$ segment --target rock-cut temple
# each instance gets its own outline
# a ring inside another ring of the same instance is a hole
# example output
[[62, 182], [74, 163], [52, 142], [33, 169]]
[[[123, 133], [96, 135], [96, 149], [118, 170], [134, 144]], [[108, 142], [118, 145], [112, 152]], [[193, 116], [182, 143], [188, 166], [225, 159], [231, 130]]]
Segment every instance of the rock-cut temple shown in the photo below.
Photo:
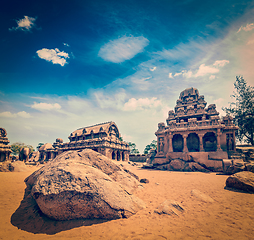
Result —
[[61, 153], [66, 151], [73, 150], [80, 150], [88, 148], [98, 152], [106, 156], [111, 159], [121, 161], [129, 161], [129, 153], [130, 151], [128, 143], [121, 141], [120, 137], [120, 133], [117, 125], [113, 122], [107, 122], [103, 123], [78, 129], [71, 133], [69, 137], [69, 142], [64, 143], [62, 139], [58, 138], [55, 143], [51, 144], [46, 144], [42, 146], [39, 150], [40, 154], [40, 160], [45, 161], [51, 160]]
[[155, 158], [155, 162], [161, 163], [165, 162], [169, 159], [185, 159], [189, 156], [209, 160], [224, 159], [228, 159], [228, 153], [235, 150], [235, 132], [238, 128], [233, 124], [231, 116], [225, 116], [221, 119], [216, 109], [216, 104], [211, 104], [206, 108], [207, 103], [204, 99], [204, 95], [199, 95], [199, 91], [195, 88], [188, 88], [180, 93], [180, 96], [176, 103], [175, 109], [170, 111], [166, 120], [166, 126], [163, 122], [158, 124], [158, 129], [155, 133], [157, 137], [157, 154]]

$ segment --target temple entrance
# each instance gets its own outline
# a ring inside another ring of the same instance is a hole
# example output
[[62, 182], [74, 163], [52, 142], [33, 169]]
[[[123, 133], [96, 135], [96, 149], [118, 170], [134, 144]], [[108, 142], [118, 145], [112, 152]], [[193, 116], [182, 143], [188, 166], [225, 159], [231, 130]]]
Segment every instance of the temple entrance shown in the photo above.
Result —
[[122, 154], [122, 161], [125, 161], [125, 155], [123, 151]]
[[195, 133], [190, 133], [187, 138], [187, 143], [188, 151], [191, 152], [199, 152], [200, 150], [200, 144], [198, 135]]
[[178, 134], [175, 134], [173, 137], [172, 142], [173, 148], [173, 152], [183, 152], [183, 139], [182, 135]]
[[112, 159], [115, 160], [116, 159], [116, 155], [114, 151], [112, 151]]
[[216, 134], [212, 132], [208, 132], [204, 135], [203, 140], [203, 144], [205, 152], [207, 152], [216, 151], [217, 149], [217, 139], [215, 135]]

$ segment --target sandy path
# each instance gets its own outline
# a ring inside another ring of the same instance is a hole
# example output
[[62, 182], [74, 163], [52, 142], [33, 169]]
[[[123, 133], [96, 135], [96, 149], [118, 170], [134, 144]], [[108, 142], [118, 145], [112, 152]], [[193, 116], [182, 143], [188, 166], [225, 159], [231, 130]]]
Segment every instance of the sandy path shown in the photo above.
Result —
[[[87, 226], [81, 226], [88, 223], [80, 221], [73, 223], [67, 222], [63, 223], [59, 223], [52, 221], [47, 224], [57, 233], [53, 234], [46, 234], [46, 230], [36, 234], [19, 229], [11, 223], [11, 217], [15, 213], [17, 218], [17, 210], [24, 195], [25, 186], [24, 179], [32, 172], [22, 172], [0, 173], [0, 239], [157, 239], [254, 239], [254, 194], [245, 193], [232, 191], [224, 189], [225, 183], [227, 176], [217, 175], [214, 173], [190, 173], [147, 170], [137, 168], [128, 165], [130, 169], [140, 177], [149, 179], [149, 184], [144, 184], [144, 188], [135, 194], [147, 203], [147, 207], [128, 219], [115, 220], [97, 224], [90, 224]], [[177, 201], [182, 204], [186, 211], [182, 214], [178, 216], [161, 215], [154, 213], [154, 209], [166, 199], [171, 199]], [[215, 202], [206, 202], [190, 193], [194, 189], [198, 190], [204, 194], [210, 196]], [[34, 221], [33, 218], [28, 221]]]

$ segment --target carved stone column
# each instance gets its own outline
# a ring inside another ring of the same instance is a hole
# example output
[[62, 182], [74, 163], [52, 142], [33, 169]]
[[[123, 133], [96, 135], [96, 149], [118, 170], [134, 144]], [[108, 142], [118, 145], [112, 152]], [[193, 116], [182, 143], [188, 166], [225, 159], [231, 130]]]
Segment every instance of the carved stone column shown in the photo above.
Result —
[[200, 152], [204, 152], [203, 143], [203, 138], [204, 134], [198, 134], [200, 143]]
[[170, 132], [168, 136], [169, 141], [168, 152], [173, 152], [173, 141], [172, 143], [173, 136]]
[[188, 152], [187, 143], [187, 139], [188, 135], [186, 134], [184, 134], [183, 137], [184, 141], [184, 145], [183, 152]]
[[221, 147], [221, 146], [220, 139], [221, 141], [220, 136], [222, 135], [219, 128], [218, 130], [217, 128], [217, 152], [218, 150], [222, 150]]

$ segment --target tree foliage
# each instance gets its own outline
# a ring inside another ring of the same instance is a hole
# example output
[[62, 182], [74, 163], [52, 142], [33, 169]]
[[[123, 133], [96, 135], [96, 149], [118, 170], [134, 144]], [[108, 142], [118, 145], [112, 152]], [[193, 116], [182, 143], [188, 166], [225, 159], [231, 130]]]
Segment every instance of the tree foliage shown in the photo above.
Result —
[[38, 151], [40, 147], [44, 145], [44, 143], [38, 143], [38, 146], [36, 147], [37, 149]]
[[246, 82], [243, 78], [242, 76], [236, 76], [236, 80], [234, 84], [236, 91], [234, 91], [233, 95], [230, 96], [236, 100], [233, 102], [231, 102], [229, 107], [226, 107], [222, 109], [228, 114], [233, 116], [233, 120], [235, 124], [239, 127], [238, 131], [236, 132], [236, 136], [240, 142], [243, 141], [252, 145], [254, 145], [254, 138], [253, 140], [254, 134], [254, 88], [250, 86], [248, 86]]
[[157, 150], [157, 141], [155, 140], [154, 139], [151, 143], [146, 146], [144, 150], [144, 154], [148, 154], [151, 149], [153, 149]]
[[130, 154], [139, 154], [140, 153], [138, 149], [136, 148], [136, 144], [134, 143], [129, 142], [128, 145], [129, 143], [130, 150]]
[[34, 149], [31, 145], [27, 145], [24, 143], [20, 142], [16, 142], [17, 143], [13, 143], [11, 146], [12, 155], [16, 156], [19, 155], [20, 151], [23, 147], [27, 147], [32, 150], [30, 151], [33, 152], [34, 150]]

